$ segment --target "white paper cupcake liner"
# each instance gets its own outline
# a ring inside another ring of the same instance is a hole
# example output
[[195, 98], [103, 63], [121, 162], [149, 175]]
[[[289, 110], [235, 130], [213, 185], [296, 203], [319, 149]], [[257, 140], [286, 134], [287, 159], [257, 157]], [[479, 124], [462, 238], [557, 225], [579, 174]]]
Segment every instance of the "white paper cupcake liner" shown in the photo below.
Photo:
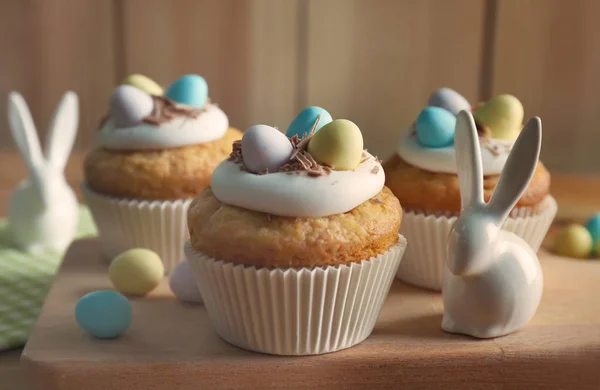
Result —
[[[406, 212], [403, 218], [400, 233], [405, 236], [409, 244], [396, 276], [403, 281], [416, 286], [441, 291], [446, 258], [446, 251], [447, 239], [452, 226], [458, 217], [450, 217], [420, 214], [422, 213]], [[503, 225], [503, 229], [514, 233], [522, 238], [537, 252], [557, 212], [557, 204], [553, 197], [549, 196], [543, 202], [545, 203], [538, 214], [521, 217], [510, 216]]]
[[275, 355], [312, 355], [333, 352], [358, 344], [370, 335], [406, 248], [406, 239], [400, 235], [399, 242], [385, 253], [359, 263], [308, 269], [273, 269], [250, 267], [214, 259], [194, 250], [188, 242], [185, 249], [214, 328], [221, 338], [234, 345], [248, 350]]
[[133, 248], [145, 248], [155, 251], [161, 258], [165, 268], [165, 273], [169, 274], [179, 262], [185, 259], [184, 244], [190, 239], [187, 224], [187, 211], [192, 199], [187, 199], [163, 201], [155, 201], [115, 198], [99, 194], [91, 190], [84, 184], [81, 189], [86, 202], [89, 207], [97, 227], [103, 253], [108, 261], [124, 251]]

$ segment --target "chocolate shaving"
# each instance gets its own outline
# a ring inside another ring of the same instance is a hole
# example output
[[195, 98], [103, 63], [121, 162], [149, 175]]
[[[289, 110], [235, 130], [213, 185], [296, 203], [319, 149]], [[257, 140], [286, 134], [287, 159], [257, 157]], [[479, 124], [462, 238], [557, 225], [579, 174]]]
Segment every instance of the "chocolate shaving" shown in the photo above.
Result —
[[371, 198], [370, 201], [371, 203], [376, 204], [384, 204], [384, 202], [377, 198]]
[[410, 128], [410, 131], [409, 136], [411, 137], [415, 137], [417, 133], [416, 132], [416, 122], [413, 122], [413, 123]]
[[375, 166], [371, 169], [371, 173], [376, 174], [379, 172], [379, 166]]
[[491, 129], [488, 127], [482, 124], [475, 122], [477, 132], [480, 137], [491, 137], [492, 135]]
[[371, 157], [367, 154], [367, 150], [365, 150], [367, 149], [363, 150], [360, 163], [361, 164], [370, 158]]
[[233, 142], [232, 147], [232, 151], [228, 159], [228, 161], [230, 161], [236, 163], [242, 163], [243, 159], [241, 147], [241, 140], [237, 140]]
[[[153, 94], [152, 98], [154, 102], [154, 107], [152, 113], [143, 119], [143, 122], [151, 124], [158, 125], [165, 123], [179, 116], [183, 116], [189, 118], [197, 118], [202, 112], [206, 111], [206, 105], [202, 108], [197, 108], [179, 104], [164, 96], [154, 96]], [[206, 104], [211, 104], [208, 99]]]
[[479, 138], [481, 146], [489, 151], [495, 156], [498, 156], [504, 153], [509, 153], [512, 147], [511, 145], [506, 145], [492, 144], [491, 141], [492, 137], [490, 136], [480, 136]]
[[281, 172], [293, 172], [296, 174], [300, 174], [301, 171], [306, 171], [308, 176], [315, 177], [326, 175], [332, 172], [332, 168], [329, 166], [324, 164], [320, 164], [315, 161], [311, 154], [306, 151], [295, 155], [293, 160], [282, 166], [276, 171]]
[[109, 117], [108, 113], [107, 115], [103, 116], [100, 121], [98, 126], [98, 130], [102, 129], [107, 121]]

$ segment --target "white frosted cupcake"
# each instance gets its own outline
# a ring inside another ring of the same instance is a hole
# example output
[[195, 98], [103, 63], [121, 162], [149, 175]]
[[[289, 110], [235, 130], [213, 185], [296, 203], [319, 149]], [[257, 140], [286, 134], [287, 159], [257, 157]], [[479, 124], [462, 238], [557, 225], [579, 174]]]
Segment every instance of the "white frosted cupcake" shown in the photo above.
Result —
[[[361, 132], [352, 122], [344, 120], [324, 121], [326, 124], [313, 135], [287, 137], [271, 126], [259, 125], [247, 129], [242, 140], [234, 144], [231, 157], [216, 168], [211, 183], [191, 204], [187, 218], [191, 239], [186, 251], [215, 330], [226, 341], [249, 350], [278, 355], [308, 355], [332, 352], [353, 346], [370, 335], [404, 252], [406, 240], [398, 235], [402, 214], [399, 202], [384, 185], [385, 177], [379, 161], [364, 151]], [[324, 110], [311, 107], [299, 115], [312, 125], [317, 115], [328, 116]], [[294, 121], [287, 135], [302, 134], [311, 131]]]
[[202, 77], [195, 75], [186, 75], [176, 81], [163, 93], [162, 88], [151, 80], [141, 75], [134, 75], [127, 78], [122, 85], [116, 87], [111, 97], [109, 112], [97, 133], [98, 146], [86, 158], [84, 166], [85, 180], [82, 189], [99, 231], [99, 236], [104, 254], [109, 259], [128, 249], [141, 247], [150, 249], [161, 255], [167, 274], [184, 258], [183, 247], [188, 238], [186, 221], [187, 209], [193, 197], [199, 194], [209, 182], [213, 170], [229, 154], [231, 142], [241, 138], [241, 132], [229, 127], [228, 117], [219, 107], [208, 100], [206, 83]]
[[[433, 94], [427, 107], [420, 113], [415, 123], [401, 137], [396, 154], [385, 162], [386, 184], [400, 200], [405, 212], [401, 233], [406, 237], [410, 244], [398, 273], [398, 278], [411, 284], [436, 290], [441, 290], [446, 257], [446, 241], [451, 227], [460, 211], [461, 204], [455, 150], [453, 144], [454, 128], [457, 113], [462, 110], [471, 110], [471, 106], [463, 97], [453, 90], [442, 88]], [[484, 177], [484, 195], [487, 202], [495, 187], [513, 144], [522, 128], [524, 112], [520, 101], [511, 95], [498, 95], [489, 101], [477, 106], [473, 111], [479, 133]], [[556, 201], [549, 195], [550, 175], [540, 160], [529, 185], [504, 225], [504, 229], [514, 232], [527, 241], [534, 250], [538, 250], [557, 212]]]

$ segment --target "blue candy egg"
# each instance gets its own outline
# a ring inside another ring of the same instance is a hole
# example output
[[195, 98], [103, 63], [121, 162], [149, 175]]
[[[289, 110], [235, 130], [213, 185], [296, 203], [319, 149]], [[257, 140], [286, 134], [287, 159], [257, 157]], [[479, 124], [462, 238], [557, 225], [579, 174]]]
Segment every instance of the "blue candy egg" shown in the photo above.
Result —
[[204, 106], [208, 97], [208, 85], [204, 78], [198, 75], [190, 74], [180, 78], [171, 84], [167, 89], [165, 95], [169, 98], [178, 103], [200, 108]]
[[112, 290], [98, 290], [87, 294], [80, 298], [75, 307], [75, 317], [78, 324], [83, 330], [97, 338], [114, 338], [119, 336], [130, 326], [132, 319], [132, 309], [130, 303], [124, 295]]
[[316, 106], [310, 106], [301, 111], [291, 123], [287, 129], [286, 136], [292, 138], [295, 134], [302, 138], [305, 133], [310, 133], [311, 130], [317, 118], [320, 114], [319, 122], [315, 130], [315, 132], [325, 125], [329, 123], [333, 120], [331, 115], [323, 108]]
[[452, 113], [444, 109], [437, 107], [427, 107], [418, 115], [416, 122], [416, 133], [419, 143], [425, 147], [434, 148], [444, 147], [452, 145], [454, 141], [456, 118]]
[[454, 90], [449, 88], [440, 88], [434, 92], [431, 96], [429, 100], [428, 105], [442, 108], [447, 110], [451, 112], [452, 114], [457, 115], [460, 111], [465, 110], [471, 111], [471, 104], [460, 94]]
[[592, 237], [592, 242], [595, 243], [599, 241], [600, 241], [600, 212], [599, 212], [595, 214], [587, 221], [586, 226], [587, 230], [589, 231]]

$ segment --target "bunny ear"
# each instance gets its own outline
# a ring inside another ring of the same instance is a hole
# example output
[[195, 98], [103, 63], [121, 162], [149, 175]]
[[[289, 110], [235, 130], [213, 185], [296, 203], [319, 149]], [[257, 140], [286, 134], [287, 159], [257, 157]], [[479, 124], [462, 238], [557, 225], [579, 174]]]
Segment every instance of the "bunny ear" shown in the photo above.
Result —
[[495, 189], [487, 206], [491, 213], [495, 215], [501, 223], [506, 218], [526, 189], [531, 179], [536, 168], [540, 153], [542, 134], [541, 121], [539, 117], [535, 117], [529, 120], [514, 144], [499, 179]]
[[38, 137], [30, 111], [24, 99], [20, 93], [16, 92], [10, 92], [8, 102], [8, 116], [10, 128], [14, 139], [22, 155], [30, 169], [34, 171], [44, 164], [44, 159], [42, 155]]
[[69, 91], [62, 98], [59, 104], [49, 129], [45, 153], [48, 164], [60, 170], [64, 169], [68, 159], [76, 136], [79, 118], [79, 109], [78, 98], [75, 92]]
[[461, 197], [461, 206], [463, 210], [470, 205], [483, 203], [483, 177], [481, 161], [481, 154], [477, 132], [474, 120], [470, 112], [464, 110], [458, 113], [457, 117], [454, 142], [456, 153], [457, 167]]

